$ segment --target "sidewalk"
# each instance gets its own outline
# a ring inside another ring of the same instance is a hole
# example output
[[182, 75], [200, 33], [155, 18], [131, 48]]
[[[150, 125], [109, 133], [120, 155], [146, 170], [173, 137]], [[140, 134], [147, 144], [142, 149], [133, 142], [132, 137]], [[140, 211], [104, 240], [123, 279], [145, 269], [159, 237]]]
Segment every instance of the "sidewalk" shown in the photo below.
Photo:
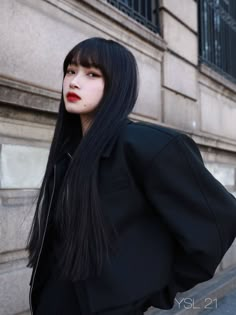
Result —
[[235, 315], [236, 313], [236, 289], [222, 298], [219, 299], [216, 308], [211, 310], [205, 310], [199, 313], [202, 315]]
[[198, 285], [191, 290], [177, 296], [175, 300], [175, 305], [173, 309], [169, 310], [159, 310], [154, 308], [150, 308], [144, 315], [236, 315], [236, 265], [223, 271], [218, 273], [214, 278], [208, 281]]

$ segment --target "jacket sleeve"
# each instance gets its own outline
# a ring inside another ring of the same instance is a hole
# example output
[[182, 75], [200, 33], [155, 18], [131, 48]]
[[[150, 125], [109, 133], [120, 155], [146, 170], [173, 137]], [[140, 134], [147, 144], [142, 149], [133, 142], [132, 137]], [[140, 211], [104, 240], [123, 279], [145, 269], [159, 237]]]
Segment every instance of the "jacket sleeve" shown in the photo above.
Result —
[[205, 167], [200, 153], [194, 141], [189, 137], [185, 135], [180, 135], [170, 141], [153, 159], [146, 173], [144, 184], [144, 188], [146, 196], [152, 207], [164, 222], [176, 241], [176, 248], [173, 275], [172, 291], [180, 292], [188, 290], [198, 283], [208, 280], [214, 275], [215, 270], [233, 241], [236, 235], [236, 200], [211, 174]]

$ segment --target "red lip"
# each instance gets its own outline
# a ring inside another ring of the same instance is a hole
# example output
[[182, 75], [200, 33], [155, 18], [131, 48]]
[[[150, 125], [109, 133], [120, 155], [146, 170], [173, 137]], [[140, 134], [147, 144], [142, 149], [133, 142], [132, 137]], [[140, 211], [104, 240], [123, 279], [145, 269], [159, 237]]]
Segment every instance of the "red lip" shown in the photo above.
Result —
[[66, 96], [67, 100], [73, 102], [77, 101], [81, 99], [80, 96], [79, 97], [76, 93], [70, 92], [68, 92]]

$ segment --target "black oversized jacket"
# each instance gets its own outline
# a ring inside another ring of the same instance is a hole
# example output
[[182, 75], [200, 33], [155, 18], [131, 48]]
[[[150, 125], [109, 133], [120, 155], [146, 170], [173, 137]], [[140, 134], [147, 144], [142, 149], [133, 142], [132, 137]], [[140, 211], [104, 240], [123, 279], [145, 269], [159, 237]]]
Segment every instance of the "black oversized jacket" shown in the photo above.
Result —
[[[124, 305], [145, 297], [149, 298], [151, 304], [159, 308], [172, 308], [175, 294], [189, 289], [198, 283], [211, 279], [219, 263], [236, 236], [236, 200], [208, 171], [204, 166], [199, 150], [193, 140], [185, 135], [164, 127], [142, 123], [137, 123], [127, 120], [121, 130], [118, 138], [111, 142], [104, 152], [100, 162], [98, 178], [102, 209], [105, 215], [116, 228], [119, 234], [117, 245], [118, 251], [104, 264], [101, 276], [82, 281], [86, 288], [90, 307], [94, 312]], [[33, 309], [37, 299], [37, 291], [40, 284], [44, 281], [41, 276], [47, 251], [47, 232], [45, 237], [38, 263], [32, 274], [31, 287], [31, 294]], [[79, 282], [75, 284], [75, 289], [80, 286]]]

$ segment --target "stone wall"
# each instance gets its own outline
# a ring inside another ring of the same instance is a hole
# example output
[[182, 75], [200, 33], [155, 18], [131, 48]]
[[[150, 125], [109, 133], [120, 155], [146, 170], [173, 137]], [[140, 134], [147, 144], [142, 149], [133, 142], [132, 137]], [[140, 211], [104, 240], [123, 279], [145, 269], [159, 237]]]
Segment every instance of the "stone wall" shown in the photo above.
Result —
[[[197, 5], [195, 0], [181, 0], [181, 7], [172, 0], [160, 0], [161, 35], [153, 33], [103, 0], [40, 0], [36, 1], [26, 0], [1, 0], [0, 36], [2, 49], [0, 53], [0, 315], [26, 314], [28, 310], [28, 297], [30, 270], [26, 269], [27, 259], [25, 245], [35, 207], [35, 201], [45, 168], [60, 98], [62, 78], [62, 62], [67, 52], [78, 42], [88, 37], [99, 36], [116, 40], [127, 46], [135, 55], [139, 66], [140, 78], [140, 94], [131, 118], [169, 126], [187, 132], [198, 143], [207, 167], [231, 192], [236, 193], [235, 169], [236, 165], [236, 143], [235, 136], [236, 107], [235, 103], [236, 93], [235, 85], [205, 66], [198, 64], [198, 42]], [[236, 263], [236, 248], [234, 243], [217, 270], [221, 270]]]

